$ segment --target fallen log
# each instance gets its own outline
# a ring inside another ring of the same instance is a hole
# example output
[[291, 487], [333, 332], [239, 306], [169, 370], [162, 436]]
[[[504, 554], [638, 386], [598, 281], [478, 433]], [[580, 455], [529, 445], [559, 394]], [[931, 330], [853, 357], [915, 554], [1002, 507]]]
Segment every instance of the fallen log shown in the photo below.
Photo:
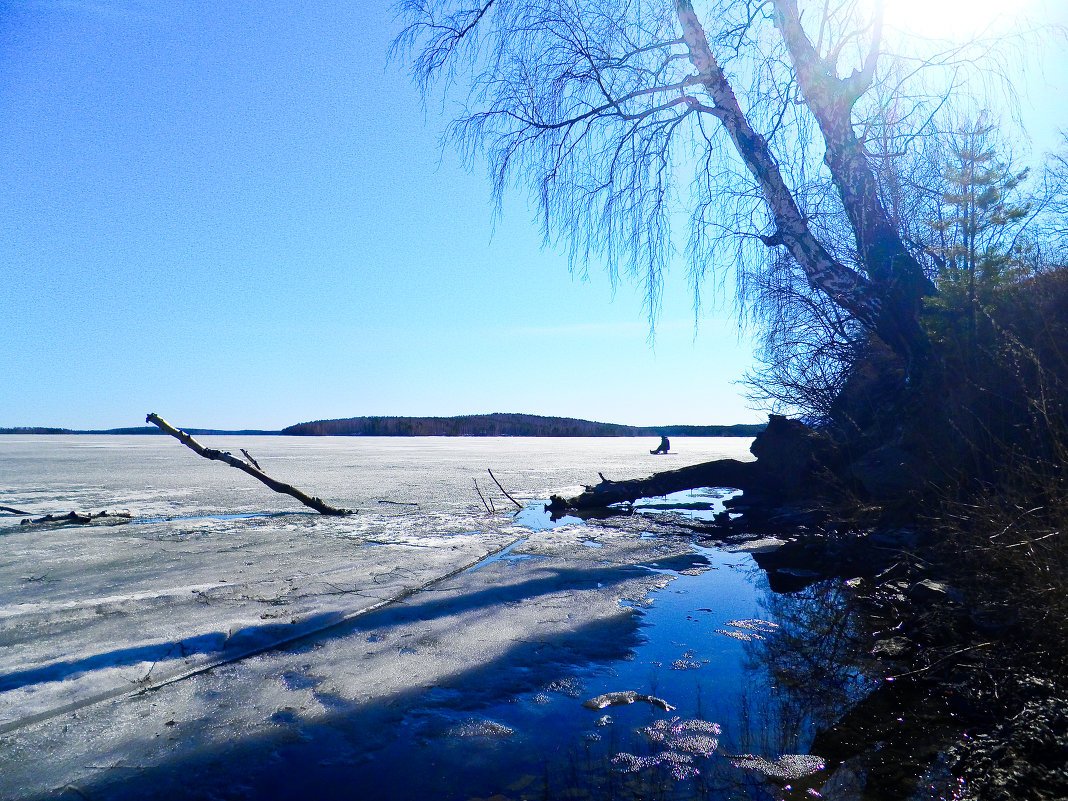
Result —
[[[131, 519], [132, 515], [127, 511], [114, 512], [110, 513], [106, 510], [94, 514], [90, 512], [83, 514], [73, 511], [65, 514], [59, 513], [50, 513], [38, 518], [27, 518], [22, 520], [20, 525], [25, 526], [33, 524], [88, 524], [103, 518], [111, 520], [117, 519], [123, 521]], [[19, 514], [30, 514], [25, 511]]]
[[750, 450], [757, 460], [744, 462], [732, 459], [724, 459], [657, 473], [644, 478], [613, 481], [599, 474], [601, 481], [573, 498], [551, 497], [547, 509], [555, 514], [573, 511], [600, 509], [616, 504], [633, 502], [641, 498], [655, 497], [697, 488], [710, 487], [734, 488], [778, 503], [801, 497], [811, 497], [841, 491], [833, 473], [840, 467], [841, 456], [831, 441], [798, 421], [772, 414], [766, 429], [753, 441]]
[[631, 503], [641, 498], [654, 497], [701, 487], [727, 487], [743, 490], [756, 488], [763, 477], [755, 462], [742, 462], [731, 459], [724, 459], [657, 473], [645, 478], [616, 481], [603, 478], [599, 484], [587, 487], [580, 495], [567, 499], [552, 495], [548, 509], [552, 512], [601, 508], [620, 503]]
[[155, 425], [163, 432], [176, 438], [183, 444], [204, 458], [223, 462], [252, 476], [276, 492], [289, 495], [307, 506], [324, 515], [341, 516], [352, 514], [352, 510], [341, 509], [333, 507], [316, 497], [311, 497], [290, 485], [272, 478], [250, 464], [233, 457], [230, 453], [204, 447], [185, 432], [172, 426], [153, 412], [146, 416], [146, 421]]

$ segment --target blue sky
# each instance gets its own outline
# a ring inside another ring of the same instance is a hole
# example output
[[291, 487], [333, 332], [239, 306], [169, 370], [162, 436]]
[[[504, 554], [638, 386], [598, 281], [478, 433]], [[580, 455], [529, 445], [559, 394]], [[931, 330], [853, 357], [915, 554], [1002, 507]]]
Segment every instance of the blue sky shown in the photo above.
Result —
[[655, 345], [650, 347], [640, 295], [631, 285], [614, 288], [595, 265], [586, 280], [570, 275], [563, 254], [545, 248], [523, 197], [509, 198], [495, 228], [483, 172], [467, 173], [453, 151], [439, 149], [440, 106], [425, 112], [401, 65], [386, 65], [385, 51], [397, 28], [387, 3], [156, 0], [0, 0], [0, 375], [0, 426], [43, 425], [84, 428], [139, 425], [150, 410], [181, 426], [276, 428], [304, 420], [377, 414], [428, 415], [515, 411], [637, 424], [752, 422], [764, 415], [747, 407], [738, 382], [751, 361], [751, 347], [725, 309], [708, 304], [697, 327], [681, 268], [669, 279]]

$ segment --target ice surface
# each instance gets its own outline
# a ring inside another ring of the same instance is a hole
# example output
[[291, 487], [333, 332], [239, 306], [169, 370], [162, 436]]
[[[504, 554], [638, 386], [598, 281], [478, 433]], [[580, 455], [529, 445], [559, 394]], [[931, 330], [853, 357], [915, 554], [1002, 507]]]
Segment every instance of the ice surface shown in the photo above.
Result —
[[[346, 797], [403, 798], [414, 786], [440, 780], [430, 771], [392, 788], [369, 765], [403, 764], [413, 752], [441, 756], [441, 764], [488, 771], [504, 748], [521, 756], [549, 746], [561, 718], [592, 729], [605, 724], [581, 708], [579, 696], [617, 690], [621, 680], [648, 694], [650, 666], [662, 663], [661, 692], [692, 693], [693, 678], [716, 681], [741, 660], [740, 643], [712, 635], [715, 626], [756, 619], [751, 586], [712, 551], [695, 554], [686, 538], [639, 536], [649, 524], [588, 525], [576, 518], [544, 526], [536, 513], [487, 515], [471, 483], [489, 467], [510, 493], [531, 503], [590, 484], [598, 474], [641, 477], [663, 467], [637, 439], [584, 440], [202, 437], [207, 446], [250, 451], [268, 473], [358, 514], [345, 519], [317, 516], [230, 468], [201, 459], [167, 437], [15, 437], [0, 437], [0, 502], [37, 513], [129, 508], [134, 518], [125, 525], [23, 527], [16, 516], [0, 516], [0, 798], [90, 797], [94, 799]], [[691, 627], [693, 599], [665, 590], [650, 608], [647, 596], [677, 580], [680, 588], [697, 587], [704, 571], [714, 571], [732, 599], [708, 619], [699, 654], [681, 629], [640, 664], [629, 662], [656, 610]], [[676, 439], [682, 462], [745, 457], [749, 440]], [[672, 752], [689, 757], [707, 750], [709, 731], [679, 731]], [[614, 666], [587, 687], [574, 671], [598, 664]], [[690, 513], [706, 514], [718, 498], [689, 496]], [[685, 660], [688, 671], [671, 671], [672, 661]], [[664, 514], [663, 504], [651, 502], [648, 513]], [[634, 730], [629, 721], [610, 730]]]
[[[201, 437], [209, 447], [250, 450], [268, 473], [360, 514], [336, 520], [311, 513], [227, 467], [205, 461], [165, 437], [8, 437], [0, 438], [0, 498], [8, 505], [37, 513], [128, 508], [134, 517], [128, 525], [20, 526], [18, 516], [0, 515], [0, 798], [35, 798], [70, 785], [117, 796], [129, 775], [179, 764], [193, 753], [288, 737], [337, 714], [350, 715], [349, 726], [375, 719], [431, 687], [454, 688], [479, 675], [464, 695], [506, 693], [542, 679], [528, 667], [586, 659], [585, 653], [625, 653], [632, 612], [617, 605], [620, 596], [640, 597], [658, 583], [638, 567], [649, 547], [624, 534], [597, 534], [596, 562], [581, 520], [539, 532], [506, 514], [486, 516], [470, 482], [489, 466], [511, 494], [531, 500], [575, 488], [600, 470], [639, 476], [659, 467], [637, 440], [584, 440]], [[744, 452], [748, 440], [678, 440], [694, 462]]]

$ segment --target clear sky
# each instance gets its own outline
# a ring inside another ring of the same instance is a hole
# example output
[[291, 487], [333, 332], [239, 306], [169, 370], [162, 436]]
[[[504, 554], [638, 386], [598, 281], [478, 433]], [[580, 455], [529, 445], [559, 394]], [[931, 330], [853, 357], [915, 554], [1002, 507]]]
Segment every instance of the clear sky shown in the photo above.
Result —
[[638, 424], [753, 422], [765, 415], [747, 407], [738, 382], [751, 361], [751, 348], [724, 307], [707, 304], [697, 327], [681, 266], [669, 280], [654, 347], [636, 290], [625, 283], [614, 289], [595, 265], [586, 280], [569, 274], [563, 254], [545, 249], [524, 198], [510, 198], [494, 230], [485, 174], [465, 172], [454, 152], [438, 148], [444, 121], [437, 106], [425, 112], [401, 65], [386, 65], [386, 49], [397, 28], [387, 3], [314, 0], [0, 0], [0, 426], [42, 425], [92, 429], [137, 425], [153, 410], [180, 427], [275, 428], [306, 420], [379, 414], [432, 415], [513, 411]]

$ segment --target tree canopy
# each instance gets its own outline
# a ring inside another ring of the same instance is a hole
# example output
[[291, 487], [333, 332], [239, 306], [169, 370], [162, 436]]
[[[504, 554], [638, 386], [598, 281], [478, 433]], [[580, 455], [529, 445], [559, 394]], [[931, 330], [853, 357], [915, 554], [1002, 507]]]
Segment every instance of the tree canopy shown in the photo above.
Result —
[[936, 292], [928, 272], [930, 250], [912, 236], [902, 176], [950, 99], [958, 110], [964, 84], [969, 96], [1002, 80], [1008, 70], [990, 41], [958, 44], [906, 41], [884, 27], [880, 0], [831, 3], [800, 0], [712, 0], [697, 7], [689, 0], [449, 0], [407, 0], [401, 5], [407, 23], [395, 46], [412, 55], [414, 74], [426, 93], [436, 88], [464, 100], [447, 134], [469, 154], [487, 161], [497, 197], [516, 184], [536, 198], [546, 239], [566, 241], [576, 266], [601, 257], [614, 277], [623, 273], [642, 283], [651, 319], [659, 306], [663, 272], [679, 246], [685, 250], [697, 299], [703, 278], [736, 269], [742, 298], [756, 314], [788, 324], [797, 320], [790, 308], [804, 307], [815, 329], [837, 331], [840, 346], [874, 334], [911, 369], [926, 346], [919, 315], [924, 297]]

